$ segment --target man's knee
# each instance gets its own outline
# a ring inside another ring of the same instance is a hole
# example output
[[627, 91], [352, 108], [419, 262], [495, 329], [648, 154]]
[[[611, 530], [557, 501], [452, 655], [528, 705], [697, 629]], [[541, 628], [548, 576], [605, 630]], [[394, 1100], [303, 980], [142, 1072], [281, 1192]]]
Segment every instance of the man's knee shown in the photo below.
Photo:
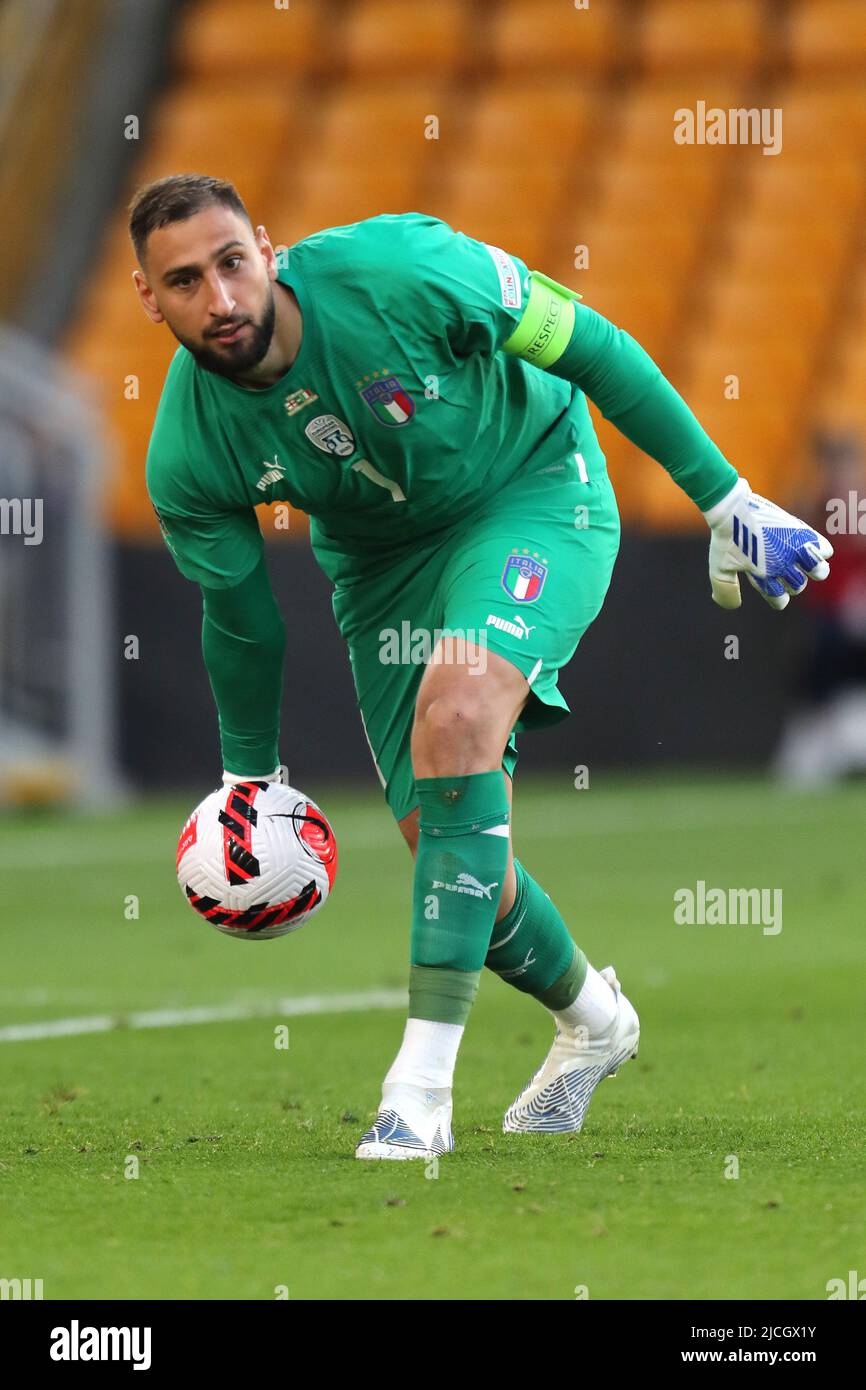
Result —
[[458, 741], [468, 747], [476, 749], [504, 744], [508, 732], [498, 726], [504, 722], [496, 702], [480, 689], [477, 693], [458, 684], [451, 688], [444, 688], [429, 696], [419, 695], [413, 729], [413, 738], [416, 744], [426, 744]]
[[511, 729], [527, 698], [529, 687], [520, 670], [491, 652], [485, 672], [480, 675], [466, 667], [443, 664], [428, 668], [418, 693], [412, 732], [412, 754], [416, 775], [429, 775], [435, 763], [435, 772], [461, 773], [486, 769], [497, 764], [501, 758]]

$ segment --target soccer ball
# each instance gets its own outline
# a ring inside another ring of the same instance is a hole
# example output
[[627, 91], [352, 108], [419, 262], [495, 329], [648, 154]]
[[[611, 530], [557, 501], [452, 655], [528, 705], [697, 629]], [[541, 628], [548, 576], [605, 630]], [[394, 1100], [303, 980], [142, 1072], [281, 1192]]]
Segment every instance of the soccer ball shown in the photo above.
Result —
[[318, 911], [329, 895], [337, 869], [337, 848], [332, 828], [318, 806], [297, 789], [275, 783], [250, 781], [211, 792], [192, 813], [182, 829], [178, 842], [176, 865], [180, 888], [194, 909], [221, 932], [246, 940], [261, 940], [281, 936], [302, 926]]

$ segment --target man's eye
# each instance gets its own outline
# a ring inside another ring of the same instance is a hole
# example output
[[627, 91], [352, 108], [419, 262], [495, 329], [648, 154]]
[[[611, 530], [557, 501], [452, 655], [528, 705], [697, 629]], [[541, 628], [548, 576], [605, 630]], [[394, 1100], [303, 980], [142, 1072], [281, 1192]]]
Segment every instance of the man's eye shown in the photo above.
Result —
[[233, 269], [237, 267], [242, 261], [243, 258], [239, 255], [235, 255], [228, 258], [225, 263], [226, 267]]

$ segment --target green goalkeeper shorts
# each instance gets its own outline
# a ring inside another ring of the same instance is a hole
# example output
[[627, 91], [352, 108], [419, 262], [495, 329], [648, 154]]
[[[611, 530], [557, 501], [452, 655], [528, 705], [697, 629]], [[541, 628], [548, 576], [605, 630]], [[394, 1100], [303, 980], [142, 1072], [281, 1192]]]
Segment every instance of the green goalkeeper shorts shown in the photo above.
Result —
[[526, 676], [531, 692], [504, 749], [503, 768], [512, 776], [517, 759], [515, 732], [561, 721], [571, 711], [557, 686], [558, 673], [572, 657], [580, 639], [602, 607], [619, 547], [620, 525], [614, 493], [600, 451], [589, 464], [579, 454], [566, 463], [523, 474], [518, 481], [497, 492], [485, 507], [460, 523], [392, 557], [384, 556], [333, 591], [333, 608], [340, 631], [347, 642], [363, 726], [393, 816], [400, 821], [418, 805], [410, 751], [410, 740], [419, 685], [438, 639], [444, 633], [454, 635], [456, 656], [481, 669], [489, 649], [510, 662]]

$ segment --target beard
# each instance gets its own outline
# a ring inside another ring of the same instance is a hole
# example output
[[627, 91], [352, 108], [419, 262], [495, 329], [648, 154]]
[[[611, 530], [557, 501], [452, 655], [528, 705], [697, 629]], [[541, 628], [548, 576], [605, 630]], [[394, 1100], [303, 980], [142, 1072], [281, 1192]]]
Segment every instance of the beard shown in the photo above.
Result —
[[216, 340], [204, 340], [216, 342], [213, 347], [178, 339], [191, 354], [200, 367], [215, 374], [230, 378], [248, 371], [259, 363], [267, 353], [273, 337], [275, 322], [275, 304], [272, 285], [268, 282], [267, 301], [261, 318], [257, 323], [254, 319], [242, 318], [220, 326], [224, 329], [242, 324], [251, 324], [251, 331], [237, 341], [221, 344]]

